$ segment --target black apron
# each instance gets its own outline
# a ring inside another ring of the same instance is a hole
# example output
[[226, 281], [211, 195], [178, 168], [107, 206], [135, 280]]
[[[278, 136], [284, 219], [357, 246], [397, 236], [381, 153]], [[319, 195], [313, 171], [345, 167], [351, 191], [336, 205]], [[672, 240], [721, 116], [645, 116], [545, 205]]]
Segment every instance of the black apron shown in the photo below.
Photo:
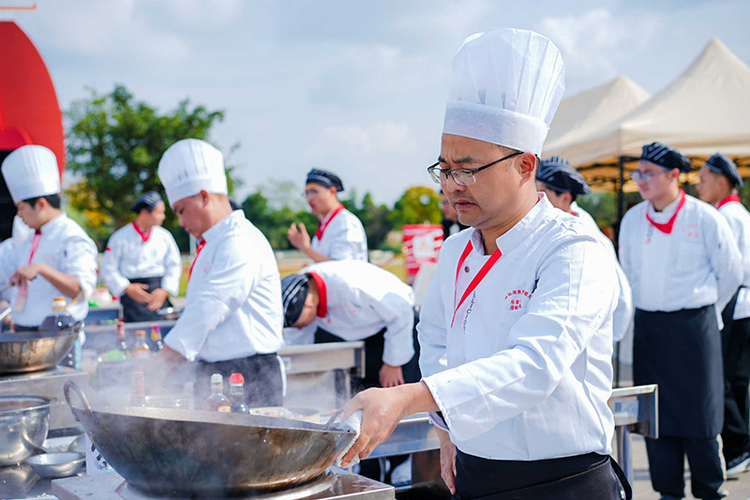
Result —
[[[147, 305], [138, 303], [132, 299], [124, 292], [120, 299], [123, 309], [124, 322], [156, 321], [163, 319], [157, 312], [148, 310]], [[137, 278], [129, 279], [130, 283], [146, 284], [148, 287], [147, 292], [150, 292], [161, 287], [161, 282], [163, 277], [150, 277], [148, 278]], [[169, 307], [172, 305], [167, 297], [162, 307]]]
[[275, 352], [270, 354], [258, 354], [244, 358], [215, 362], [200, 361], [197, 368], [195, 389], [196, 397], [196, 409], [202, 409], [204, 400], [210, 393], [210, 376], [217, 372], [223, 376], [225, 396], [229, 394], [229, 380], [232, 373], [242, 373], [244, 380], [244, 399], [247, 406], [251, 408], [283, 405], [283, 382], [280, 359]]
[[578, 500], [582, 499], [611, 500], [623, 500], [632, 498], [632, 490], [621, 469], [611, 457], [592, 453], [577, 456], [537, 461], [516, 461], [490, 460], [469, 455], [457, 450], [457, 460], [456, 493], [452, 500]]
[[637, 309], [635, 314], [633, 350], [633, 376], [635, 385], [659, 384], [659, 435], [666, 436], [697, 438], [713, 438], [721, 432], [724, 418], [724, 391], [722, 353], [722, 343], [714, 305], [694, 309], [688, 309], [672, 312], [649, 312]]

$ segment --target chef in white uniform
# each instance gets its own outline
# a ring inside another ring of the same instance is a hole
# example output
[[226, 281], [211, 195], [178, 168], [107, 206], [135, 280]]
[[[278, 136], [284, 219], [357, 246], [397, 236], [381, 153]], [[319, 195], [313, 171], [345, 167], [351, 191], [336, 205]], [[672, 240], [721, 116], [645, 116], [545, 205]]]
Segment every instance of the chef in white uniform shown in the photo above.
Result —
[[575, 203], [577, 196], [590, 193], [590, 188], [581, 174], [571, 166], [567, 160], [558, 156], [554, 156], [541, 161], [537, 174], [537, 189], [545, 194], [552, 205], [557, 208], [576, 217], [589, 226], [604, 244], [612, 250], [611, 255], [614, 260], [620, 292], [617, 306], [613, 318], [613, 338], [615, 342], [621, 341], [628, 331], [632, 322], [634, 310], [632, 300], [632, 292], [628, 281], [617, 259], [612, 242], [601, 232], [593, 217]]
[[722, 433], [723, 451], [728, 475], [735, 475], [746, 471], [750, 462], [750, 432], [748, 428], [750, 417], [750, 405], [748, 389], [750, 382], [750, 294], [747, 289], [750, 285], [750, 213], [742, 204], [736, 190], [744, 185], [735, 163], [724, 155], [716, 153], [699, 170], [700, 182], [696, 185], [701, 200], [717, 207], [730, 225], [742, 256], [743, 279], [739, 289], [722, 313], [723, 324], [722, 339], [724, 378], [724, 421]]
[[243, 373], [245, 381], [245, 400], [249, 407], [281, 405], [283, 382], [280, 361], [275, 352], [283, 345], [282, 334], [283, 319], [279, 273], [273, 252], [265, 236], [238, 210], [232, 210], [229, 201], [223, 156], [217, 149], [202, 140], [186, 139], [173, 144], [160, 159], [158, 172], [169, 202], [179, 219], [179, 224], [199, 241], [198, 252], [191, 266], [184, 311], [165, 339], [164, 355], [169, 360], [198, 361], [198, 383], [195, 389], [199, 396], [208, 395], [210, 374], [221, 373], [226, 379], [233, 372]]
[[162, 317], [156, 312], [163, 307], [171, 305], [168, 299], [168, 295], [177, 296], [179, 292], [180, 279], [182, 272], [182, 262], [178, 247], [170, 232], [161, 227], [165, 217], [165, 204], [157, 191], [150, 191], [138, 198], [133, 205], [132, 210], [137, 216], [133, 222], [119, 229], [110, 237], [102, 260], [100, 273], [102, 280], [114, 296], [120, 297], [126, 322], [158, 320]]
[[282, 296], [285, 318], [285, 327], [311, 331], [315, 337], [315, 343], [352, 341], [365, 340], [366, 363], [364, 387], [393, 387], [408, 382], [416, 382], [420, 379], [414, 347], [414, 300], [411, 288], [393, 274], [372, 264], [360, 261], [349, 260], [345, 261], [329, 261], [308, 266], [297, 274], [289, 275], [282, 280]]
[[55, 155], [48, 148], [37, 145], [27, 145], [14, 151], [2, 162], [2, 173], [18, 211], [18, 215], [35, 233], [12, 249], [0, 255], [0, 283], [9, 283], [18, 288], [13, 305], [13, 315], [17, 331], [37, 330], [47, 316], [52, 314], [53, 299], [64, 295], [67, 303], [67, 311], [77, 321], [83, 320], [88, 312], [88, 299], [96, 285], [96, 262], [97, 250], [93, 241], [76, 222], [72, 221], [60, 208], [60, 176]]
[[361, 221], [341, 204], [337, 196], [344, 188], [342, 181], [338, 176], [330, 172], [313, 168], [306, 177], [305, 196], [312, 211], [320, 220], [316, 233], [311, 241], [303, 223], [292, 223], [288, 231], [288, 237], [291, 244], [316, 262], [331, 260], [355, 260], [368, 261], [367, 237]]
[[558, 49], [546, 38], [526, 30], [498, 29], [468, 38], [454, 58], [439, 161], [428, 169], [458, 212], [460, 221], [473, 227], [444, 242], [435, 276], [422, 306], [419, 325], [420, 364], [424, 378], [420, 383], [361, 392], [345, 407], [344, 418], [362, 409], [361, 436], [344, 458], [345, 464], [355, 456], [366, 457], [377, 444], [388, 437], [400, 419], [414, 412], [431, 411], [440, 436], [442, 476], [450, 488], [460, 499], [544, 499], [577, 498], [620, 499], [623, 488], [610, 460], [614, 416], [606, 403], [611, 393], [612, 318], [619, 291], [611, 253], [587, 225], [555, 209], [534, 186], [538, 160], [547, 131], [564, 90], [564, 66]]
[[724, 473], [718, 437], [723, 425], [723, 374], [719, 314], [737, 291], [742, 279], [742, 260], [729, 225], [715, 208], [686, 194], [679, 188], [679, 174], [691, 170], [690, 161], [677, 151], [663, 143], [644, 145], [638, 169], [631, 174], [644, 200], [627, 212], [622, 220], [619, 239], [621, 264], [631, 284], [635, 308], [633, 354], [633, 373], [635, 385], [659, 383], [659, 439], [646, 439], [652, 486], [665, 499], [683, 498], [684, 494], [683, 466], [685, 454], [690, 464], [692, 494], [699, 499], [720, 499]]

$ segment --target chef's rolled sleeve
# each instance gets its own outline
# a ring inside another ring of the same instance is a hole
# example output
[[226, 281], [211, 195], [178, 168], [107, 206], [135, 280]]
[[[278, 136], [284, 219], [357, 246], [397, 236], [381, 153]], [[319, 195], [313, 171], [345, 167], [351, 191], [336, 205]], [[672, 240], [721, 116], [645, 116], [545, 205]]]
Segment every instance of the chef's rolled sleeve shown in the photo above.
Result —
[[97, 276], [97, 248], [91, 239], [85, 236], [74, 236], [65, 241], [65, 258], [61, 270], [65, 274], [72, 276], [77, 279], [80, 287], [80, 293], [74, 298], [78, 302], [86, 302], [96, 288]]
[[413, 302], [406, 301], [401, 295], [394, 293], [387, 293], [381, 297], [371, 299], [370, 306], [382, 319], [386, 324], [386, 330], [384, 336], [383, 362], [391, 366], [403, 366], [411, 360], [415, 353], [413, 339], [414, 313], [413, 308]]
[[179, 293], [180, 280], [182, 273], [182, 261], [178, 246], [172, 237], [167, 239], [168, 250], [164, 260], [165, 274], [161, 281], [161, 288], [167, 291], [171, 295], [176, 297]]
[[123, 249], [119, 242], [109, 241], [101, 261], [100, 273], [102, 281], [114, 296], [120, 297], [124, 295], [125, 291], [131, 282], [123, 275], [119, 272], [119, 265]]

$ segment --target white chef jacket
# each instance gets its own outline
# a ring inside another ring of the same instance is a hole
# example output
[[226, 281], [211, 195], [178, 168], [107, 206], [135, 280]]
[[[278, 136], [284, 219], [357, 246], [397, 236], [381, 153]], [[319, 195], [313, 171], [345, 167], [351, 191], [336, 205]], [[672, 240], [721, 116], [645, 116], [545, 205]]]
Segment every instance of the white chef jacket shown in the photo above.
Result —
[[[454, 304], [490, 257], [484, 254], [481, 231], [470, 228], [448, 239], [442, 247], [436, 274], [423, 303], [418, 328], [421, 349], [420, 365], [424, 378], [449, 428], [452, 442], [463, 452], [480, 457], [499, 460], [541, 460], [595, 452], [608, 456], [614, 429], [613, 415], [607, 403], [611, 394], [612, 372], [612, 317], [619, 293], [612, 255], [586, 224], [554, 208], [542, 193], [539, 202], [521, 221], [495, 241], [502, 255], [456, 313], [453, 327]], [[457, 273], [457, 264], [469, 240], [473, 248]]]
[[237, 209], [203, 233], [205, 245], [195, 260], [186, 293], [186, 301], [183, 313], [165, 339], [165, 343], [190, 361], [201, 360], [212, 362], [243, 358], [258, 354], [274, 353], [283, 345], [282, 334], [283, 318], [279, 272], [272, 249], [264, 235]]
[[720, 313], [739, 287], [742, 277], [742, 260], [729, 225], [714, 207], [686, 194], [684, 205], [675, 219], [672, 233], [666, 234], [656, 228], [646, 219], [646, 213], [656, 223], [667, 223], [679, 206], [680, 196], [661, 212], [656, 212], [649, 201], [641, 202], [626, 213], [621, 224], [619, 240], [621, 265], [630, 282], [633, 294], [633, 301], [636, 308], [646, 311], [672, 312], [684, 309], [693, 309], [715, 304], [720, 321]]
[[587, 212], [578, 206], [571, 205], [571, 209], [580, 220], [589, 226], [599, 239], [607, 248], [611, 249], [611, 255], [615, 262], [615, 268], [620, 289], [617, 306], [613, 315], [613, 337], [614, 341], [618, 342], [623, 339], [630, 327], [633, 320], [634, 310], [631, 287], [625, 274], [617, 259], [612, 241], [603, 234], [592, 216]]
[[122, 296], [130, 283], [129, 279], [157, 277], [161, 277], [161, 288], [167, 291], [172, 297], [178, 295], [179, 291], [180, 278], [182, 273], [182, 263], [178, 247], [171, 233], [160, 226], [152, 226], [148, 238], [145, 242], [132, 223], [119, 229], [110, 237], [102, 260], [100, 272], [102, 280], [114, 296]]
[[360, 220], [348, 210], [344, 209], [331, 218], [334, 212], [330, 212], [321, 222], [325, 229], [321, 238], [314, 236], [311, 242], [311, 249], [333, 260], [350, 260], [368, 261], [367, 237], [363, 226]]
[[726, 219], [735, 237], [742, 259], [742, 265], [743, 277], [734, 312], [733, 319], [737, 320], [750, 317], [750, 292], [747, 287], [750, 287], [750, 212], [739, 202], [732, 201], [722, 205], [718, 210]]
[[[31, 263], [44, 263], [57, 270], [76, 278], [81, 288], [79, 295], [73, 300], [66, 296], [67, 310], [76, 321], [84, 320], [88, 312], [88, 298], [96, 287], [97, 249], [93, 241], [76, 222], [67, 217], [66, 213], [62, 213], [40, 227], [41, 237]], [[45, 279], [39, 276], [28, 284], [28, 290], [24, 310], [15, 311], [15, 299], [13, 315], [14, 322], [20, 326], [31, 327], [39, 326], [47, 316], [51, 315], [54, 298], [65, 295]], [[0, 283], [7, 283], [14, 272], [28, 265], [34, 233], [23, 242], [0, 256]]]
[[348, 260], [344, 261], [327, 261], [311, 265], [303, 269], [301, 273], [315, 272], [325, 283], [325, 297], [327, 313], [324, 318], [318, 317], [309, 325], [300, 330], [306, 333], [313, 332], [319, 327], [347, 341], [363, 340], [386, 328], [384, 339], [383, 362], [392, 366], [403, 366], [411, 360], [415, 353], [413, 345], [414, 299], [411, 287], [406, 284], [393, 274], [372, 264], [360, 261]]

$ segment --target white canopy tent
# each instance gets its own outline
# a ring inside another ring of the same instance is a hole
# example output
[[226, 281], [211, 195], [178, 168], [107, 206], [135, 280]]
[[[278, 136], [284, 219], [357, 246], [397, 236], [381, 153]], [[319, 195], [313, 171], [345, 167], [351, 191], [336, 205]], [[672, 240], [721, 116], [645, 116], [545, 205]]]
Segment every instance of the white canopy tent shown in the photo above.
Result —
[[699, 56], [675, 81], [634, 110], [617, 120], [574, 141], [568, 141], [562, 146], [545, 148], [545, 154], [558, 154], [566, 157], [589, 181], [593, 187], [618, 186], [624, 179], [624, 163], [631, 157], [639, 157], [642, 145], [658, 141], [674, 147], [693, 160], [696, 168], [715, 152], [722, 152], [736, 161], [743, 177], [750, 176], [750, 83], [750, 67], [737, 57], [717, 38], [710, 42]]

